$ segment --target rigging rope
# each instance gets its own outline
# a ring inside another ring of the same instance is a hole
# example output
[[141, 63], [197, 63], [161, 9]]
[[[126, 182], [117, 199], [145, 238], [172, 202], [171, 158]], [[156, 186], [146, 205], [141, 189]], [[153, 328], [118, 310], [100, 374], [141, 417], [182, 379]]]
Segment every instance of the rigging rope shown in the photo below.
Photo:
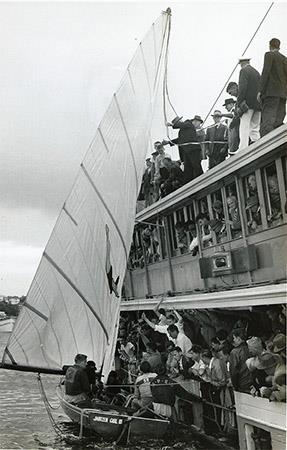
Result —
[[37, 377], [39, 389], [48, 417], [53, 428], [57, 435], [61, 436], [62, 437], [63, 436], [63, 432], [62, 430], [56, 422], [51, 413], [50, 409], [58, 409], [60, 406], [60, 402], [57, 407], [52, 407], [52, 406], [49, 402], [45, 392], [44, 389], [40, 373], [39, 373]]
[[[238, 65], [238, 61], [229, 76], [227, 80], [224, 84], [219, 94], [216, 98], [210, 109], [207, 114], [203, 122], [203, 124], [204, 124], [209, 116], [220, 97], [229, 81], [234, 73]], [[268, 8], [265, 14], [261, 20], [257, 28], [248, 43], [242, 54], [242, 56], [244, 56], [260, 28], [263, 23], [265, 20], [269, 12], [274, 4], [274, 2], [272, 2], [270, 6]]]
[[164, 70], [163, 91], [163, 111], [166, 128], [167, 135], [170, 140], [169, 131], [169, 127], [166, 125], [168, 121], [167, 116], [166, 100], [167, 100], [175, 115], [177, 117], [177, 113], [170, 99], [168, 88], [167, 74], [168, 66], [168, 52], [170, 39], [171, 29], [171, 20], [169, 19], [168, 27], [167, 42], [164, 61]]

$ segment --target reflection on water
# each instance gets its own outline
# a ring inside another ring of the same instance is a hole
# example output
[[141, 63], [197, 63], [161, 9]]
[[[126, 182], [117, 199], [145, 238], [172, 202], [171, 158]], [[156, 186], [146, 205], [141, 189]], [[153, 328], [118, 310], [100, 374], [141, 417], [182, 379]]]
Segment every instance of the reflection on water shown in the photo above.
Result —
[[[60, 408], [52, 410], [53, 417], [63, 430], [63, 436], [57, 436], [50, 422], [39, 391], [37, 378], [37, 374], [4, 370], [0, 370], [0, 449], [46, 449], [50, 450], [54, 449], [69, 450], [98, 449], [107, 450], [115, 449], [119, 450], [123, 447], [105, 443], [96, 443], [87, 437], [85, 443], [77, 441], [78, 427], [73, 425]], [[179, 450], [195, 450], [205, 447], [193, 442], [186, 443], [180, 442], [166, 444], [162, 442], [147, 442], [127, 447], [131, 450], [158, 450], [162, 449], [171, 450], [175, 447]], [[59, 403], [56, 394], [56, 387], [59, 380], [59, 376], [42, 374], [42, 380], [48, 400], [55, 408]], [[0, 333], [0, 357], [2, 358], [3, 351], [10, 333]]]

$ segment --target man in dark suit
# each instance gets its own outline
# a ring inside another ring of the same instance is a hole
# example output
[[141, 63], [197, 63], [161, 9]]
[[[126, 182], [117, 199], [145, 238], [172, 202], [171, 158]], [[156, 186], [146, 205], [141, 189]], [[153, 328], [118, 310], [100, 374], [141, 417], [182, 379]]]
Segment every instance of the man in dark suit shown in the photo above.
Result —
[[211, 141], [206, 143], [206, 153], [209, 158], [209, 169], [215, 166], [224, 161], [227, 155], [228, 148], [227, 141], [227, 127], [219, 121], [222, 117], [221, 111], [215, 110], [212, 116], [215, 124], [206, 129], [206, 141]]
[[183, 121], [181, 117], [177, 117], [171, 121], [173, 122], [166, 125], [170, 126], [174, 129], [179, 129], [178, 138], [174, 139], [170, 141], [163, 141], [164, 145], [167, 144], [174, 145], [178, 145], [180, 159], [184, 164], [184, 183], [187, 183], [203, 173], [201, 165], [201, 147], [195, 143], [199, 142], [194, 124], [193, 125], [192, 120], [187, 120]]
[[283, 124], [283, 121], [286, 114], [287, 84], [287, 58], [279, 52], [280, 48], [280, 41], [275, 38], [270, 40], [269, 45], [270, 51], [265, 53], [263, 70], [260, 80], [258, 99], [262, 101], [262, 117], [260, 131], [261, 137]]
[[240, 120], [239, 135], [240, 141], [239, 150], [246, 148], [249, 144], [249, 138], [252, 143], [253, 142], [257, 141], [260, 137], [259, 131], [260, 127], [261, 114], [259, 102], [257, 100], [257, 96], [259, 89], [260, 73], [250, 65], [250, 58], [243, 57], [239, 59], [239, 63], [241, 66], [239, 77], [237, 104], [241, 111], [245, 111], [242, 115]]

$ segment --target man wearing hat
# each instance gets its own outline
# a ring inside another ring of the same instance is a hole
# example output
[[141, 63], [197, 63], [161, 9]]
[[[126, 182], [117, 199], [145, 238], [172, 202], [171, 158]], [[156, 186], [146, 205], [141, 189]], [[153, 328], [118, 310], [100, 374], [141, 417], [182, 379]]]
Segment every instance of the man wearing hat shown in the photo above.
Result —
[[227, 113], [223, 114], [222, 116], [227, 118], [226, 122], [228, 129], [228, 139], [229, 153], [231, 154], [235, 153], [238, 149], [239, 143], [239, 124], [240, 120], [236, 121], [233, 120], [235, 115], [236, 110], [235, 105], [236, 105], [236, 101], [232, 98], [227, 98], [229, 99], [225, 99], [225, 101], [223, 105], [226, 109]]
[[206, 141], [210, 141], [205, 144], [206, 146], [206, 153], [209, 158], [209, 169], [211, 169], [226, 159], [228, 147], [227, 144], [227, 127], [221, 121], [222, 116], [221, 111], [215, 110], [212, 116], [215, 124], [207, 128], [206, 135]]
[[259, 102], [257, 100], [257, 96], [259, 89], [260, 73], [250, 65], [250, 58], [243, 57], [238, 60], [241, 67], [239, 77], [237, 103], [238, 108], [242, 111], [246, 111], [241, 116], [239, 128], [239, 137], [240, 141], [239, 146], [239, 150], [245, 148], [249, 145], [249, 141], [254, 142], [260, 138], [259, 130], [260, 126], [261, 115]]
[[200, 162], [201, 160], [201, 149], [197, 143], [198, 141], [197, 132], [192, 120], [188, 120], [182, 121], [182, 117], [177, 117], [171, 121], [173, 122], [167, 124], [168, 126], [172, 126], [173, 129], [179, 129], [178, 138], [174, 139], [170, 141], [163, 141], [164, 143], [172, 145], [178, 145], [180, 159], [184, 164], [184, 184], [190, 181], [203, 173]]
[[259, 88], [258, 99], [262, 101], [262, 119], [260, 131], [261, 137], [283, 124], [284, 118], [286, 114], [287, 84], [287, 58], [279, 52], [280, 48], [280, 39], [272, 38], [269, 43], [269, 50], [271, 51], [265, 53], [263, 70], [261, 75]]

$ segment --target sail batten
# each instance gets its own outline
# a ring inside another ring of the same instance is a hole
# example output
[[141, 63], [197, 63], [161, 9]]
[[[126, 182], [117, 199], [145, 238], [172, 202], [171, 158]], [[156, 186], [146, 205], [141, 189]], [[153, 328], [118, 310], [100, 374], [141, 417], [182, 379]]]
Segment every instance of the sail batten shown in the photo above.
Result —
[[43, 320], [48, 321], [48, 316], [45, 315], [34, 307], [27, 302], [24, 303], [26, 304], [22, 305], [27, 308], [31, 311], [33, 312], [43, 319]]
[[83, 164], [81, 164], [82, 169], [98, 197], [104, 206], [114, 225], [116, 229], [122, 243], [126, 258], [126, 262], [128, 258], [128, 254], [124, 239], [120, 230], [112, 214], [105, 201], [103, 197], [98, 190], [92, 179]]
[[77, 287], [72, 281], [55, 262], [45, 251], [43, 255], [58, 272], [69, 284], [78, 295], [83, 301], [97, 319], [101, 326], [102, 327], [108, 341], [108, 333], [103, 323], [97, 313]]
[[108, 374], [113, 359], [117, 335], [121, 293], [132, 236], [137, 200], [147, 153], [151, 150], [151, 142], [160, 139], [165, 133], [162, 92], [165, 76], [165, 55], [167, 51], [170, 14], [164, 12], [153, 25], [139, 46], [89, 146], [71, 191], [66, 200], [48, 242], [28, 293], [26, 303], [17, 320], [3, 357], [3, 364], [9, 365], [13, 359], [19, 366], [60, 371], [62, 364], [72, 364], [76, 353], [83, 353], [96, 362], [98, 368], [103, 368], [103, 373]]

